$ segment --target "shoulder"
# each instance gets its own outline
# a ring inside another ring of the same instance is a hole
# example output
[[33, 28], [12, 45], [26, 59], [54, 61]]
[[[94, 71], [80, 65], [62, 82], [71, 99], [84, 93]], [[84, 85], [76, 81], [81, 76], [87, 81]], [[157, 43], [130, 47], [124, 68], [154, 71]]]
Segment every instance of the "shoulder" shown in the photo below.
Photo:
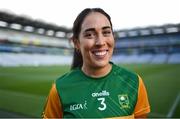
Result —
[[115, 64], [113, 64], [113, 68], [114, 74], [117, 74], [125, 78], [138, 79], [138, 74], [137, 74], [134, 72], [130, 70]]
[[80, 73], [80, 71], [77, 67], [77, 69], [71, 70], [58, 78], [56, 81], [56, 85], [58, 83], [68, 83], [72, 81], [74, 80], [72, 79], [79, 77]]
[[139, 83], [139, 79], [138, 74], [137, 74], [134, 72], [118, 65], [114, 64], [113, 65], [113, 75], [117, 77], [119, 78], [117, 79], [119, 79], [125, 83], [129, 85], [130, 84], [134, 86], [134, 87], [138, 87]]

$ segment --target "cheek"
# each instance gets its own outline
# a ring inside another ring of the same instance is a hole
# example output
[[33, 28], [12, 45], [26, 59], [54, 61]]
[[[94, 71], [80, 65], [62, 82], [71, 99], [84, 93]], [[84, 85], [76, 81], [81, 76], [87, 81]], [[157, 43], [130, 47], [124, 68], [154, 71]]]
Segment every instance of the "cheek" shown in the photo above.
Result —
[[80, 45], [81, 51], [86, 52], [87, 52], [91, 49], [93, 45], [93, 41], [88, 39], [83, 39], [85, 40], [80, 41]]
[[110, 48], [114, 48], [115, 42], [114, 38], [110, 39], [109, 38], [108, 43]]

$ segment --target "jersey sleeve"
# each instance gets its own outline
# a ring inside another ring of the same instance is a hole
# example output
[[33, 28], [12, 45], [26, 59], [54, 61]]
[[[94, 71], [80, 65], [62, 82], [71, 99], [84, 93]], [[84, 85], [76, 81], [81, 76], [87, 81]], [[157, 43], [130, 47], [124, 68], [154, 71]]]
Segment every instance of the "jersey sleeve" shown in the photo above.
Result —
[[148, 114], [150, 111], [150, 107], [147, 94], [145, 86], [140, 76], [138, 76], [139, 78], [139, 82], [138, 95], [137, 104], [136, 104], [134, 113], [135, 117], [139, 117], [139, 116]]
[[43, 118], [62, 118], [63, 113], [62, 111], [62, 107], [59, 96], [57, 91], [56, 86], [57, 85], [53, 84], [48, 97], [46, 103], [43, 114], [42, 115]]

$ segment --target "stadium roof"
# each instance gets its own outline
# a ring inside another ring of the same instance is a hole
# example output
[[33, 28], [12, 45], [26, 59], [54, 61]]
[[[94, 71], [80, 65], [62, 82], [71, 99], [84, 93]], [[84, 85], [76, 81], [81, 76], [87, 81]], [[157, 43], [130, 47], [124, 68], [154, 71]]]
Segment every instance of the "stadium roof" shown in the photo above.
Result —
[[138, 27], [140, 28], [124, 29], [116, 31], [115, 30], [117, 37], [121, 38], [128, 37], [134, 37], [139, 36], [154, 35], [162, 34], [175, 33], [180, 32], [180, 24], [164, 24], [166, 25], [158, 26], [151, 26], [142, 28]]
[[37, 28], [42, 28], [48, 30], [50, 29], [56, 31], [61, 31], [66, 32], [66, 33], [71, 31], [72, 30], [64, 27], [61, 27], [54, 24], [46, 23], [42, 21], [29, 18], [24, 16], [20, 16], [10, 13], [0, 11], [0, 21], [4, 21], [8, 23], [14, 23], [19, 24], [25, 26], [31, 26]]

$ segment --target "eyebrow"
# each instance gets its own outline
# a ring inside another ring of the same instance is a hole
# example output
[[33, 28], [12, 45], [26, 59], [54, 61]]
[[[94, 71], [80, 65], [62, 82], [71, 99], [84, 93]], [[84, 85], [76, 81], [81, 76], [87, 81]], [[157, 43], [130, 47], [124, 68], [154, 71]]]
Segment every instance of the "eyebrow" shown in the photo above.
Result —
[[[84, 32], [93, 31], [95, 31], [95, 28], [89, 28], [85, 30], [84, 31]], [[109, 26], [105, 26], [101, 28], [104, 30], [105, 29], [111, 29], [111, 27]]]
[[111, 27], [110, 26], [106, 26], [102, 28], [103, 30], [106, 29], [111, 29]]

